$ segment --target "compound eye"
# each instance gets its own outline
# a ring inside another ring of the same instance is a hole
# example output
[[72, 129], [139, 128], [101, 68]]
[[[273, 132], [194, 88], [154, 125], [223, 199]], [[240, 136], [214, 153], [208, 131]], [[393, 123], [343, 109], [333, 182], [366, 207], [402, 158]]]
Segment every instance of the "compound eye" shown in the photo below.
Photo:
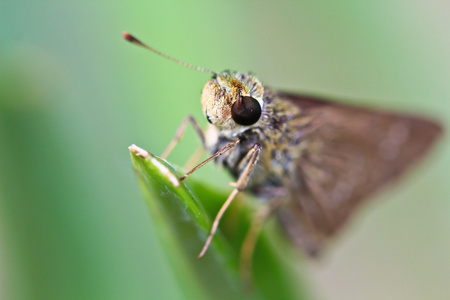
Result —
[[234, 103], [231, 110], [233, 120], [240, 125], [248, 126], [256, 123], [260, 119], [262, 111], [261, 112], [261, 107], [258, 101], [252, 97], [244, 96], [239, 100]]

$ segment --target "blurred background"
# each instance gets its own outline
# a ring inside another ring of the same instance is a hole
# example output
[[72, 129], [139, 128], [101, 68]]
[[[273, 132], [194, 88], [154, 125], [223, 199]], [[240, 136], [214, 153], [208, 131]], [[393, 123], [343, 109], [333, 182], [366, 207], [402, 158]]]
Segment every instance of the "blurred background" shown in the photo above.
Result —
[[[172, 137], [181, 120], [190, 113], [205, 126], [200, 104], [200, 93], [209, 76], [186, 69], [127, 43], [120, 37], [121, 31], [129, 31], [145, 42], [177, 58], [218, 72], [227, 69], [254, 72], [261, 80], [274, 88], [327, 95], [356, 104], [414, 113], [435, 118], [450, 129], [450, 3], [446, 1], [400, 1], [344, 2], [320, 1], [301, 3], [290, 1], [122, 1], [2, 1], [0, 8], [0, 299], [183, 299], [155, 233], [133, 173], [127, 148], [132, 142], [159, 155]], [[321, 261], [306, 263], [305, 278], [319, 299], [450, 299], [450, 187], [449, 183], [450, 141], [445, 135], [426, 160], [398, 184], [364, 207], [343, 235], [338, 238]], [[170, 159], [181, 166], [200, 143], [190, 129]], [[219, 187], [225, 187], [228, 179], [224, 172], [209, 166], [195, 175]]]

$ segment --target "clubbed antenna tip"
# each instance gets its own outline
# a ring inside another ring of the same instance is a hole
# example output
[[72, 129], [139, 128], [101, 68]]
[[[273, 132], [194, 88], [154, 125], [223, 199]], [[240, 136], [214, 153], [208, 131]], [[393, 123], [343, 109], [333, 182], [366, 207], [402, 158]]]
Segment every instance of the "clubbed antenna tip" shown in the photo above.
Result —
[[216, 76], [219, 75], [213, 71], [203, 68], [198, 67], [184, 62], [174, 58], [151, 47], [143, 43], [136, 38], [132, 35], [126, 32], [123, 32], [122, 35], [123, 38], [133, 44], [140, 46], [157, 54], [178, 64], [191, 69], [198, 71], [212, 74]]

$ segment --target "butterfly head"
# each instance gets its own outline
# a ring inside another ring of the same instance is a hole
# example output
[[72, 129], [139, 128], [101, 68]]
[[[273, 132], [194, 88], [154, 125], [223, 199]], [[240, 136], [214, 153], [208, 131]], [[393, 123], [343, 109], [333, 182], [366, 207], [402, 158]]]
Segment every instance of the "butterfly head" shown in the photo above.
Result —
[[204, 87], [201, 100], [204, 114], [208, 121], [210, 123], [221, 129], [230, 130], [243, 130], [257, 123], [261, 117], [264, 105], [263, 94], [264, 96], [264, 88], [259, 80], [253, 76], [241, 73], [227, 71], [216, 75]]

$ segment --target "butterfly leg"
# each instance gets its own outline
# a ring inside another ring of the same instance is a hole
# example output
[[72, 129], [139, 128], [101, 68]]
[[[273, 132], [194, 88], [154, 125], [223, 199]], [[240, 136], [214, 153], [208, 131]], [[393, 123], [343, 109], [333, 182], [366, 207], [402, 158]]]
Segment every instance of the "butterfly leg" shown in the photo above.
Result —
[[252, 267], [253, 256], [257, 241], [257, 240], [265, 222], [271, 217], [278, 207], [279, 208], [286, 201], [286, 197], [279, 197], [274, 200], [270, 201], [267, 205], [264, 206], [257, 212], [252, 221], [249, 229], [243, 243], [241, 247], [240, 258], [240, 272], [244, 283], [248, 286], [250, 286], [252, 282], [252, 278], [251, 273], [253, 268]]
[[204, 148], [205, 146], [205, 139], [204, 134], [202, 130], [198, 124], [192, 116], [187, 116], [181, 123], [176, 132], [174, 137], [164, 151], [160, 157], [164, 159], [166, 159], [181, 139], [186, 129], [187, 124], [190, 123], [199, 137]]
[[184, 180], [194, 172], [212, 160], [221, 155], [227, 152], [236, 146], [240, 141], [239, 137], [238, 139], [237, 137], [235, 140], [229, 143], [220, 149], [213, 155], [208, 158], [196, 166], [188, 172], [182, 177], [179, 179], [182, 181]]
[[250, 159], [247, 164], [245, 168], [239, 177], [235, 185], [234, 189], [225, 202], [222, 206], [214, 220], [210, 233], [201, 252], [197, 258], [202, 258], [207, 250], [215, 233], [217, 230], [220, 221], [223, 215], [229, 206], [236, 197], [240, 191], [244, 189], [248, 182], [251, 174], [259, 156], [261, 148], [259, 144], [255, 144], [249, 151], [247, 155], [251, 154]]
[[189, 170], [195, 167], [198, 163], [204, 154], [206, 149], [205, 148], [204, 146], [201, 146], [197, 148], [197, 149], [194, 153], [185, 164], [183, 168], [186, 170]]

